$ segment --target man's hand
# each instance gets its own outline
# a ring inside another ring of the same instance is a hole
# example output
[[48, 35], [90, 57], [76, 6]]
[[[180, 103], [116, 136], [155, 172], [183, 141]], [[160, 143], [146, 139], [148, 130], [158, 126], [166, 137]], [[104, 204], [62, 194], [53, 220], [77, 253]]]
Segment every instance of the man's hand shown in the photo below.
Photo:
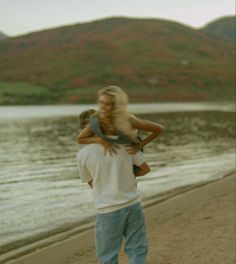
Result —
[[126, 152], [127, 150], [128, 154], [132, 155], [135, 154], [142, 149], [142, 145], [140, 144], [130, 144], [132, 145], [127, 145], [126, 148]]

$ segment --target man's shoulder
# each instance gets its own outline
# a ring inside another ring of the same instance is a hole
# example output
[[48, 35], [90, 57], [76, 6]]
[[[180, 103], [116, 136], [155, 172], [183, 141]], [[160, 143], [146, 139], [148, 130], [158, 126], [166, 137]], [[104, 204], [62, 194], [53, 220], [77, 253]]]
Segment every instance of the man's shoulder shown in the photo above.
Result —
[[100, 150], [101, 149], [101, 145], [96, 143], [92, 144], [89, 144], [82, 147], [77, 153], [77, 158], [83, 155], [90, 153], [92, 151]]

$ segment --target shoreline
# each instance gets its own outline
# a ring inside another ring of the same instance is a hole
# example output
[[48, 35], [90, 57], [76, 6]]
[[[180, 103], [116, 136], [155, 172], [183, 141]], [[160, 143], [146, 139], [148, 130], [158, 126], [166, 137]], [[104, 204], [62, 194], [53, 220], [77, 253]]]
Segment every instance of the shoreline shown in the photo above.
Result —
[[[203, 102], [184, 102], [146, 103], [145, 104], [139, 103], [133, 103], [128, 105], [128, 109], [135, 114], [165, 113], [182, 112], [205, 112], [203, 111], [211, 112], [216, 111], [234, 113], [236, 111], [234, 102], [229, 101], [219, 102], [221, 101], [211, 102]], [[97, 104], [81, 104], [79, 105], [24, 105], [0, 106], [0, 120], [12, 119], [19, 118], [42, 118], [70, 116], [74, 116], [83, 111], [89, 108], [97, 108]]]
[[[90, 239], [93, 232], [94, 218], [93, 216], [89, 221], [84, 220], [84, 225], [78, 224], [76, 227], [49, 237], [45, 238], [22, 247], [2, 254], [0, 257], [0, 263], [13, 263], [20, 264], [31, 263], [29, 262], [21, 262], [21, 259], [33, 258], [39, 254], [51, 254], [52, 250], [57, 250], [57, 248], [71, 244], [70, 241], [74, 241], [73, 245], [78, 243], [77, 241], [83, 241], [83, 236], [85, 240], [89, 235]], [[213, 184], [223, 181], [229, 178], [233, 178], [232, 173], [223, 176], [222, 178], [218, 179], [212, 181], [202, 182], [196, 184], [178, 188], [159, 195], [143, 201], [144, 211], [152, 210], [152, 208], [163, 204], [171, 200], [192, 192]], [[90, 241], [83, 245], [85, 251], [86, 249], [86, 244], [88, 248], [91, 247], [91, 238]], [[77, 246], [75, 247], [69, 247], [68, 252], [74, 251], [78, 250]], [[45, 262], [37, 262], [40, 264]], [[37, 263], [33, 261], [32, 261], [32, 263]], [[16, 261], [13, 260], [16, 259]]]

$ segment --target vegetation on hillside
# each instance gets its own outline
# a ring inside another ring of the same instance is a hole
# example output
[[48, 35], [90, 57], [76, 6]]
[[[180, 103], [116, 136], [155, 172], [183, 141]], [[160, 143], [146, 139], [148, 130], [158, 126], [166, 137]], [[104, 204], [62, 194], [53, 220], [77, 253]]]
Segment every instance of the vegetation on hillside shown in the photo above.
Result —
[[7, 38], [8, 36], [1, 32], [0, 33], [0, 41]]
[[216, 20], [211, 22], [201, 29], [203, 32], [211, 36], [216, 37], [221, 39], [226, 40], [233, 42], [236, 42], [236, 17], [234, 16], [230, 17], [226, 17], [220, 18]]
[[115, 84], [125, 89], [130, 96], [132, 102], [167, 101], [185, 101], [230, 99], [234, 94], [234, 61], [235, 53], [234, 44], [213, 38], [198, 30], [193, 29], [177, 23], [163, 20], [147, 19], [110, 18], [102, 20], [33, 33], [19, 37], [6, 39], [0, 42], [0, 56], [1, 60], [0, 69], [0, 104], [13, 104], [58, 103], [73, 103], [94, 102], [97, 89], [107, 85]]

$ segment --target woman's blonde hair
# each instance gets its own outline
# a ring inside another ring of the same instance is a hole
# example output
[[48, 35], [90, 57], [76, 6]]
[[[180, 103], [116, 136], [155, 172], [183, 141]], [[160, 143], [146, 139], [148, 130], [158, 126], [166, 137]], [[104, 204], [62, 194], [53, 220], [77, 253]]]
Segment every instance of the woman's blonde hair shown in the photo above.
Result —
[[132, 128], [131, 123], [131, 113], [128, 112], [128, 97], [127, 95], [120, 87], [116, 86], [108, 86], [98, 91], [98, 97], [102, 95], [106, 95], [111, 97], [113, 101], [114, 105], [111, 114], [114, 124], [115, 130], [117, 130], [128, 136], [134, 141], [136, 141], [136, 130]]

